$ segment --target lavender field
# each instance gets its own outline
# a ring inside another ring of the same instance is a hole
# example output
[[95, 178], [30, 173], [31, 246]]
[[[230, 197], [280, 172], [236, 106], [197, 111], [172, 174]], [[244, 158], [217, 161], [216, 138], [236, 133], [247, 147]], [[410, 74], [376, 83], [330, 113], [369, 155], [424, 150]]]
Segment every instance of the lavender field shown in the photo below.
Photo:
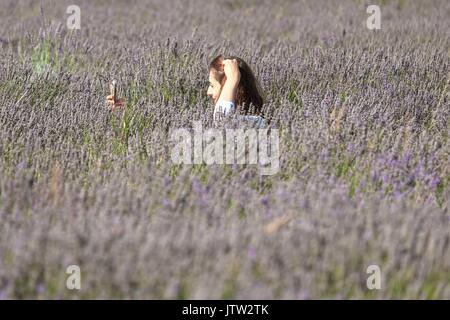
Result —
[[[450, 1], [444, 0], [327, 1], [323, 0], [153, 0], [110, 1], [0, 0], [0, 299], [437, 299], [450, 299], [450, 140]], [[260, 81], [265, 95], [264, 113], [271, 119], [270, 126], [279, 130], [281, 167], [276, 175], [262, 176], [254, 165], [175, 165], [171, 159], [171, 129], [192, 127], [193, 121], [202, 121], [204, 127], [213, 127], [213, 108], [206, 94], [209, 61], [219, 53], [238, 55], [249, 63]], [[119, 94], [127, 101], [125, 110], [113, 113], [104, 105], [110, 79], [120, 82]], [[381, 9], [381, 30], [369, 30], [366, 26], [368, 4], [378, 4]], [[81, 30], [67, 29], [67, 6], [76, 4], [81, 8]], [[81, 290], [68, 290], [66, 267], [77, 264], [81, 271]], [[367, 287], [368, 265], [380, 266], [382, 288], [371, 290]]]

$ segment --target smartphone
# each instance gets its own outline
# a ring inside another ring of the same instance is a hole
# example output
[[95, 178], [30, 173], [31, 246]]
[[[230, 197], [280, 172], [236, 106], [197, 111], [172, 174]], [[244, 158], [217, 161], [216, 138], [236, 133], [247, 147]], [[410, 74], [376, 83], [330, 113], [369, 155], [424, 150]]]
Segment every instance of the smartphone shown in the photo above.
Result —
[[110, 82], [110, 94], [112, 95], [114, 102], [117, 102], [117, 82], [118, 81], [114, 80]]

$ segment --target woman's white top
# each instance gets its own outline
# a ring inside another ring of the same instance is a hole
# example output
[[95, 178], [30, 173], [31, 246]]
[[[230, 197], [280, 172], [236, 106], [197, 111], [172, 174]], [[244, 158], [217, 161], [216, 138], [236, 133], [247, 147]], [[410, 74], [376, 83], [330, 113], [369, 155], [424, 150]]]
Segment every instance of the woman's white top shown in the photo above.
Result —
[[[214, 122], [216, 122], [223, 118], [234, 114], [236, 110], [235, 103], [231, 101], [218, 101], [215, 106], [214, 115], [213, 114], [214, 120]], [[265, 119], [259, 116], [251, 115], [239, 115], [238, 118], [242, 120], [248, 121], [252, 123], [257, 127], [264, 127], [265, 125]]]

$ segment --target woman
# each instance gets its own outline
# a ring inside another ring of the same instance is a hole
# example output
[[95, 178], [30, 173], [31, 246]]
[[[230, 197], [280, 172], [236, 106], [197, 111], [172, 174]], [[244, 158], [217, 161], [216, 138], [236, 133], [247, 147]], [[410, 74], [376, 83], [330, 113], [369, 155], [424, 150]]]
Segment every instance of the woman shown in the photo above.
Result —
[[257, 126], [264, 126], [265, 122], [262, 113], [263, 99], [261, 95], [261, 91], [260, 86], [251, 69], [246, 62], [237, 57], [224, 58], [222, 55], [218, 55], [209, 65], [209, 86], [206, 94], [211, 98], [215, 106], [214, 113], [214, 120], [215, 122], [224, 117], [237, 113], [240, 119], [253, 123]]
[[[263, 97], [262, 99], [260, 86], [251, 69], [246, 62], [237, 57], [231, 57], [225, 58], [220, 54], [209, 64], [209, 86], [207, 90], [207, 94], [211, 99], [214, 104], [214, 122], [217, 122], [231, 115], [236, 114], [238, 118], [254, 125], [260, 127], [265, 125], [265, 120], [262, 115]], [[112, 94], [107, 97], [107, 102], [112, 110], [125, 106], [122, 99], [116, 100]]]

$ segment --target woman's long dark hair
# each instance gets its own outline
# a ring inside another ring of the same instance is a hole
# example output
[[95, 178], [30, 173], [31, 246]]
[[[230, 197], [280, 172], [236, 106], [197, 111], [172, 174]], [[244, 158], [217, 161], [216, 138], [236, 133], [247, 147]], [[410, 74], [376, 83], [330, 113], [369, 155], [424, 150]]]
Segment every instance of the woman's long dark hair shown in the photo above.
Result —
[[236, 104], [239, 113], [244, 114], [262, 115], [263, 99], [261, 93], [261, 87], [248, 64], [240, 58], [235, 56], [226, 56], [220, 55], [213, 59], [209, 66], [209, 70], [214, 69], [217, 73], [221, 84], [225, 75], [223, 71], [223, 61], [227, 59], [236, 59], [241, 75], [236, 94]]

